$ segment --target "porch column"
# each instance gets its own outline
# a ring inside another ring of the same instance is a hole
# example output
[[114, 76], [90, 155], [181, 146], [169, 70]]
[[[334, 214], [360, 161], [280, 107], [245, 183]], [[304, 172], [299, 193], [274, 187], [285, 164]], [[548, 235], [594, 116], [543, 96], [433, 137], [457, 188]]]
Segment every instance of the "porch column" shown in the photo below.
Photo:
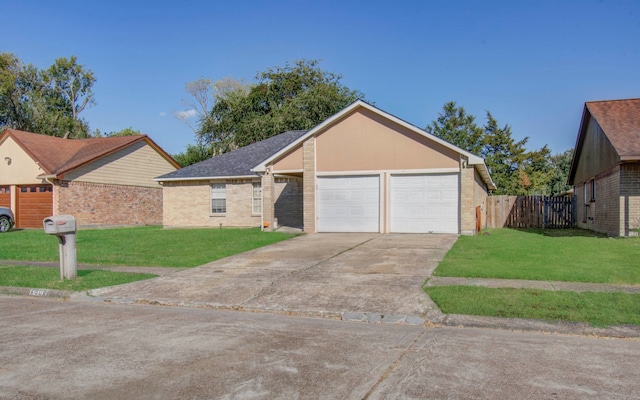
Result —
[[262, 227], [264, 231], [273, 231], [275, 219], [275, 211], [274, 184], [275, 182], [272, 171], [270, 166], [262, 177]]

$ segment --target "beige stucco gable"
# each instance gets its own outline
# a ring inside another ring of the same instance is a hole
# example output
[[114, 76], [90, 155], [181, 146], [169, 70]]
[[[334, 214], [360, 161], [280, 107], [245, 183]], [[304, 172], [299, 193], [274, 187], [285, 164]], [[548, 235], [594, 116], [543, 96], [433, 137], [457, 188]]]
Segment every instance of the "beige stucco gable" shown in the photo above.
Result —
[[161, 186], [154, 178], [177, 170], [170, 162], [144, 141], [140, 141], [126, 148], [92, 162], [77, 169], [64, 174], [63, 180], [71, 181], [138, 186], [155, 187]]
[[300, 145], [279, 159], [274, 162], [273, 170], [279, 172], [303, 171], [303, 158], [302, 143]]
[[384, 117], [370, 110], [363, 108], [359, 108], [336, 123], [317, 133], [316, 140], [316, 166], [318, 172], [351, 171], [429, 169], [440, 168], [454, 168], [459, 166], [459, 155], [455, 152]]
[[[418, 170], [452, 168], [459, 167], [460, 155], [455, 151], [365, 108], [359, 108], [322, 130], [316, 133], [316, 172], [402, 170]], [[303, 167], [302, 143], [275, 161], [273, 165], [273, 171], [302, 171]]]
[[6, 136], [4, 140], [0, 143], [0, 185], [7, 185], [11, 184], [15, 185], [36, 184], [43, 183], [42, 179], [36, 178], [45, 172], [39, 166], [37, 162], [27, 153], [24, 150], [12, 137]]

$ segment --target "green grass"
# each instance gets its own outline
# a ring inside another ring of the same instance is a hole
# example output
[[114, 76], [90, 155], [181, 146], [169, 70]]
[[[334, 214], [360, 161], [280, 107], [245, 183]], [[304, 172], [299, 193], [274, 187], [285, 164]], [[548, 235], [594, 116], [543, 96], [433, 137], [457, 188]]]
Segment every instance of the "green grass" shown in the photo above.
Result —
[[148, 274], [115, 272], [100, 270], [77, 270], [77, 279], [60, 281], [60, 273], [58, 268], [52, 268], [21, 266], [0, 266], [0, 286], [21, 287], [80, 291], [122, 284], [152, 278], [156, 276], [152, 274]]
[[603, 326], [629, 324], [640, 325], [640, 294], [616, 293], [551, 291], [528, 289], [493, 289], [481, 287], [461, 286], [448, 286], [444, 287], [428, 287], [424, 290], [438, 305], [444, 314], [458, 314], [535, 319], [554, 321], [558, 320], [576, 322], [585, 322], [595, 326]]
[[619, 284], [640, 284], [640, 238], [609, 238], [598, 236], [585, 230], [530, 230], [496, 229], [490, 231], [490, 235], [461, 236], [434, 272], [435, 276], [540, 280], [587, 282]]
[[[295, 235], [277, 232], [267, 233], [257, 229], [165, 229], [155, 227], [145, 227], [81, 230], [77, 232], [77, 263], [105, 265], [192, 267], [290, 238]], [[47, 235], [41, 230], [15, 230], [0, 235], [0, 260], [58, 261], [58, 242], [55, 236]]]

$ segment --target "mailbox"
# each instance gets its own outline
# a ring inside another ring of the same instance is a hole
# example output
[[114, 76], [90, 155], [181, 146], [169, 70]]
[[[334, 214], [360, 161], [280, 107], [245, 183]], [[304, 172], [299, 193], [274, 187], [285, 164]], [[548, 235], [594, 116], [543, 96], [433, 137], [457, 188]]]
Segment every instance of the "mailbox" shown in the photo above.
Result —
[[76, 221], [74, 217], [70, 215], [59, 215], [45, 218], [43, 222], [45, 234], [46, 233], [54, 235], [63, 234], [76, 233]]
[[76, 219], [70, 215], [49, 216], [43, 220], [43, 224], [45, 233], [57, 236], [59, 243], [60, 267], [60, 276], [61, 280], [65, 279], [74, 279], [77, 275], [76, 237]]

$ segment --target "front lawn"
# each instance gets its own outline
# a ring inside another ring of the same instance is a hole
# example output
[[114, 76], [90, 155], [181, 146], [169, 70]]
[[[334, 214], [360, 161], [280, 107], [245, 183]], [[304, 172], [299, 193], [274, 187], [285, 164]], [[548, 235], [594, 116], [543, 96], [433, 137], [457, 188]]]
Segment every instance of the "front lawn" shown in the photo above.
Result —
[[628, 324], [640, 325], [640, 295], [623, 293], [579, 292], [551, 291], [528, 289], [491, 289], [482, 287], [462, 286], [448, 286], [444, 287], [428, 287], [424, 290], [437, 304], [444, 313], [547, 320], [549, 321], [558, 320], [576, 322], [587, 322], [594, 326], [601, 326]]
[[[77, 231], [77, 263], [104, 265], [183, 267], [193, 267], [290, 238], [296, 235], [277, 232], [262, 232], [259, 228], [245, 229], [165, 229], [154, 227], [143, 227], [81, 230]], [[58, 261], [58, 242], [56, 237], [46, 234], [41, 230], [15, 230], [0, 235], [0, 260]]]
[[599, 236], [583, 230], [530, 230], [496, 229], [489, 231], [490, 235], [461, 236], [434, 272], [434, 276], [515, 279], [607, 283], [616, 284], [640, 284], [640, 238], [610, 238]]
[[22, 287], [78, 291], [86, 290], [122, 284], [152, 278], [157, 275], [150, 274], [115, 272], [99, 270], [77, 270], [77, 279], [60, 281], [60, 272], [58, 268], [51, 268], [20, 266], [0, 266], [0, 286]]

